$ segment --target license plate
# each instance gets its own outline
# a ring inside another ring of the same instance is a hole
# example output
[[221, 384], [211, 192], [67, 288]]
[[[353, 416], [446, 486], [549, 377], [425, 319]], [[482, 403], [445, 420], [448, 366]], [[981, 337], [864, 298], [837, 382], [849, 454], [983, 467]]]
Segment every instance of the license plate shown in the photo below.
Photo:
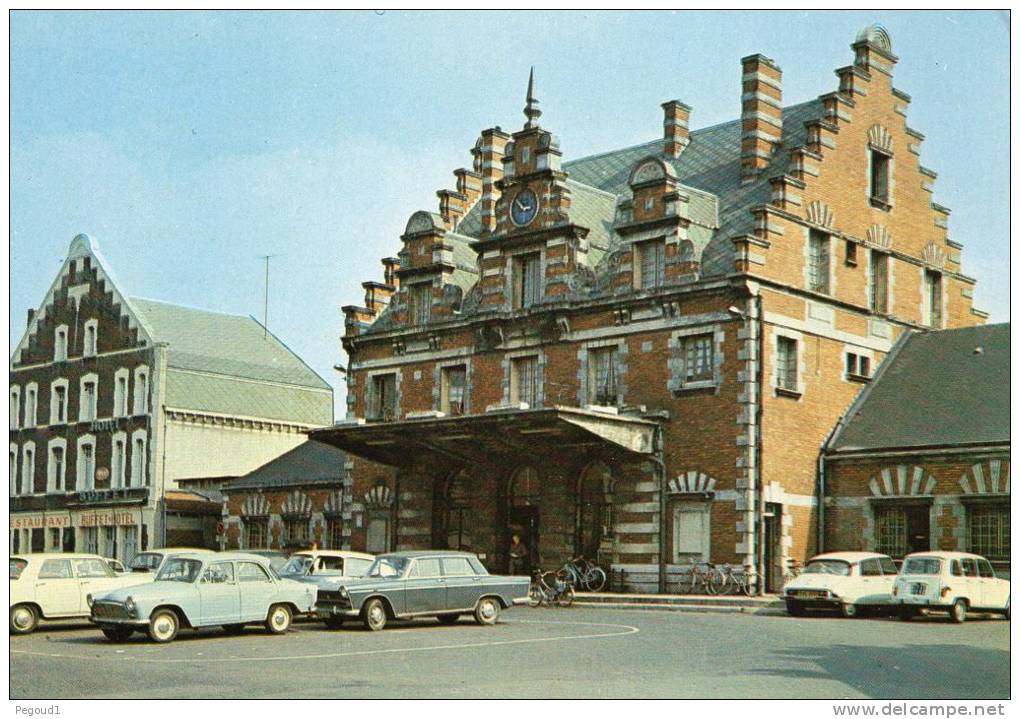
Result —
[[798, 597], [811, 598], [822, 598], [826, 596], [826, 592], [820, 591], [800, 591], [796, 593]]

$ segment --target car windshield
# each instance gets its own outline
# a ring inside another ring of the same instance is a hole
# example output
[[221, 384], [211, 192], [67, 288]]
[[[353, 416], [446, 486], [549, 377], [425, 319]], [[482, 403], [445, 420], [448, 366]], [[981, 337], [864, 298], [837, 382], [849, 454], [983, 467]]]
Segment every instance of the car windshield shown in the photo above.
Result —
[[816, 560], [809, 561], [802, 571], [803, 574], [821, 574], [843, 576], [849, 576], [851, 571], [850, 563], [842, 560], [828, 559]]
[[176, 558], [172, 558], [167, 561], [156, 577], [156, 581], [174, 581], [192, 583], [198, 576], [202, 564], [199, 560]]
[[159, 567], [163, 557], [162, 553], [152, 552], [144, 552], [135, 556], [131, 562], [130, 567], [132, 571], [140, 572], [153, 571]]
[[27, 566], [27, 561], [20, 558], [10, 558], [10, 580], [17, 580]]
[[930, 557], [912, 557], [905, 560], [901, 573], [905, 575], [939, 575], [941, 568], [941, 559]]
[[369, 577], [388, 578], [398, 578], [403, 575], [409, 563], [408, 559], [401, 557], [391, 557], [380, 557], [375, 560], [369, 569], [365, 576]]
[[307, 574], [314, 561], [312, 557], [305, 555], [293, 555], [279, 571], [280, 575], [303, 575]]

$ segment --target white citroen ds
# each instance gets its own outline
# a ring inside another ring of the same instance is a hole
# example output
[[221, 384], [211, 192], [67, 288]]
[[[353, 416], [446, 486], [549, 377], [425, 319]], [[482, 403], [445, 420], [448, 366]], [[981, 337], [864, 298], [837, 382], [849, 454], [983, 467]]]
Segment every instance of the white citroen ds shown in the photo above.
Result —
[[897, 573], [893, 560], [888, 555], [866, 552], [834, 552], [815, 556], [807, 562], [800, 574], [785, 585], [782, 593], [789, 615], [801, 617], [806, 609], [838, 609], [845, 618], [855, 617], [863, 607], [888, 605]]

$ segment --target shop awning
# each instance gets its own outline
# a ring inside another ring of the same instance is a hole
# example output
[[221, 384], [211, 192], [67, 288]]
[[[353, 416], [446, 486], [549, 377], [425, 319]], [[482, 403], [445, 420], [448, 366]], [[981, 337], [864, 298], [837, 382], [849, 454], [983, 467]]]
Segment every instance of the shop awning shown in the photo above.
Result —
[[640, 456], [654, 452], [655, 421], [601, 411], [568, 407], [554, 407], [534, 410], [505, 410], [476, 415], [449, 417], [434, 417], [388, 422], [349, 423], [312, 431], [310, 437], [366, 459], [394, 467], [467, 466], [505, 461], [524, 461], [541, 462], [543, 458], [558, 453]]

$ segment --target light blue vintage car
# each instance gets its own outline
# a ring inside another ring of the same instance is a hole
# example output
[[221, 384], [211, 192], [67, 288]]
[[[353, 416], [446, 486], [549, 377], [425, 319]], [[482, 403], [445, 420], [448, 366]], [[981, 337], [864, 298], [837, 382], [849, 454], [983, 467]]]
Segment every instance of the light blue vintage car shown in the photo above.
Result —
[[124, 641], [135, 631], [146, 632], [153, 641], [163, 643], [173, 641], [181, 627], [223, 626], [228, 632], [241, 632], [247, 624], [262, 623], [271, 634], [282, 634], [288, 629], [294, 615], [313, 611], [316, 587], [280, 578], [271, 568], [267, 558], [243, 553], [192, 553], [171, 557], [163, 564], [152, 583], [87, 597], [91, 611], [90, 618], [111, 641]]

